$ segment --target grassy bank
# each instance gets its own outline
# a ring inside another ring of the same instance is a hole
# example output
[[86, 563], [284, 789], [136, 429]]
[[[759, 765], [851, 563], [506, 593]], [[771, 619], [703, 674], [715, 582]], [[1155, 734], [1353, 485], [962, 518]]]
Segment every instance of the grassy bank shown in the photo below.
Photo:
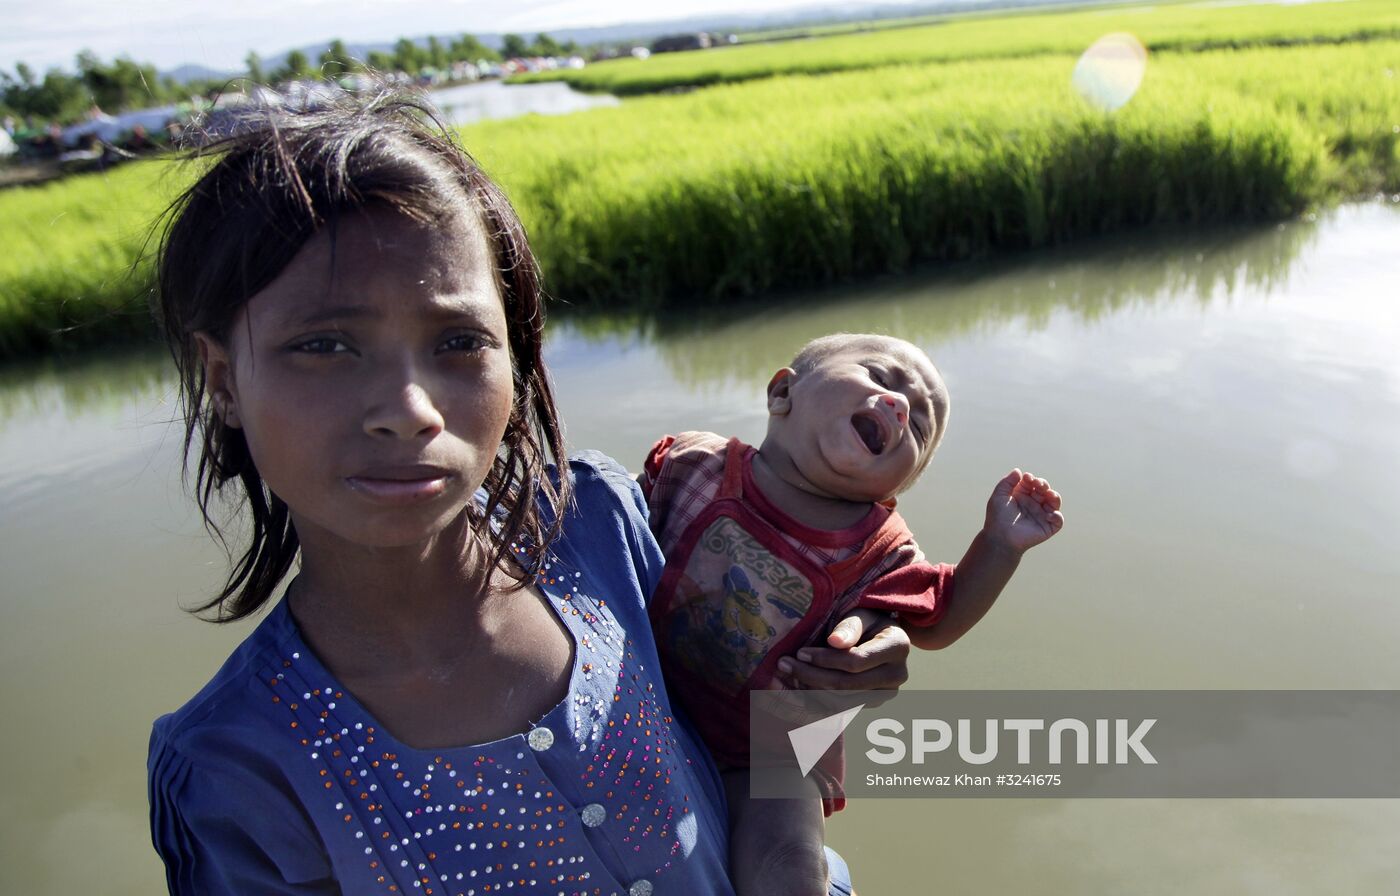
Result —
[[1294, 5], [1267, 3], [1212, 7], [1202, 4], [1093, 9], [952, 20], [938, 24], [763, 45], [744, 45], [697, 52], [660, 54], [645, 60], [627, 59], [608, 61], [582, 69], [522, 76], [519, 80], [562, 80], [579, 90], [628, 96], [797, 74], [816, 75], [905, 64], [910, 65], [973, 59], [998, 59], [1080, 52], [1105, 33], [1124, 31], [1134, 34], [1153, 52], [1181, 52], [1400, 38], [1400, 4], [1392, 0], [1346, 0]]
[[16, 187], [0, 192], [0, 288], [0, 358], [61, 347], [78, 347], [140, 336], [151, 329], [144, 304], [149, 278], [148, 268], [136, 265], [152, 222], [179, 185], [171, 182], [176, 167], [163, 161], [131, 163], [102, 174], [80, 175], [34, 187]]
[[1155, 57], [1139, 96], [1120, 114], [1106, 115], [1083, 104], [1069, 88], [1073, 56], [888, 68], [814, 78], [777, 78], [672, 97], [645, 98], [592, 114], [587, 130], [540, 120], [483, 125], [470, 131], [468, 140], [519, 197], [530, 218], [556, 291], [572, 300], [658, 301], [670, 296], [741, 294], [903, 268], [913, 261], [964, 258], [996, 248], [1042, 246], [1089, 234], [1149, 224], [1246, 220], [1285, 215], [1322, 198], [1400, 185], [1393, 123], [1400, 122], [1400, 94], [1389, 70], [1400, 70], [1400, 41], [1365, 46], [1269, 49]]
[[[889, 67], [820, 77], [780, 77], [675, 96], [649, 97], [573, 116], [489, 122], [464, 130], [464, 142], [505, 185], [525, 218], [554, 295], [575, 303], [651, 308], [700, 296], [725, 297], [903, 269], [916, 261], [969, 258], [995, 249], [1033, 247], [1144, 225], [1242, 221], [1289, 215], [1313, 202], [1400, 188], [1400, 42], [1155, 55], [1139, 95], [1121, 113], [1105, 114], [1083, 103], [1069, 87], [1074, 55]], [[0, 257], [0, 354], [9, 355], [123, 336], [141, 329], [147, 274], [136, 261], [145, 228], [186, 175], [155, 162], [38, 188], [0, 192], [0, 244], [16, 249]]]

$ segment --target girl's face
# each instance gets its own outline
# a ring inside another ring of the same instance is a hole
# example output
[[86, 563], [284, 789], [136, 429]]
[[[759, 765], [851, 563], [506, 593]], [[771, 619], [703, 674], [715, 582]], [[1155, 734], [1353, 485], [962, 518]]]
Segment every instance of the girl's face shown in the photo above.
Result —
[[272, 284], [251, 298], [234, 322], [227, 346], [202, 333], [197, 335], [206, 366], [208, 393], [227, 423], [242, 429], [258, 472], [271, 490], [287, 504], [303, 545], [335, 539], [367, 547], [400, 547], [424, 542], [458, 518], [492, 467], [512, 409], [513, 381], [504, 309], [493, 272], [493, 258], [476, 217], [463, 213], [427, 228], [389, 210], [375, 208], [346, 215], [337, 228], [333, 245], [327, 227], [314, 236]]

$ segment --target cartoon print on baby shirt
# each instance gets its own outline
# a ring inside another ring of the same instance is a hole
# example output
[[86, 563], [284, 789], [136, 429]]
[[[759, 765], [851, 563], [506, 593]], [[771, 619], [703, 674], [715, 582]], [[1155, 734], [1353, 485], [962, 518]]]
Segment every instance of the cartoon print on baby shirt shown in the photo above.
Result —
[[[748, 683], [774, 644], [783, 639], [806, 614], [812, 603], [811, 589], [792, 567], [766, 549], [734, 519], [721, 515], [703, 532], [676, 582], [672, 613], [667, 613], [657, 638], [663, 640], [674, 662], [732, 692], [738, 692]], [[701, 587], [700, 582], [720, 583], [720, 589]]]

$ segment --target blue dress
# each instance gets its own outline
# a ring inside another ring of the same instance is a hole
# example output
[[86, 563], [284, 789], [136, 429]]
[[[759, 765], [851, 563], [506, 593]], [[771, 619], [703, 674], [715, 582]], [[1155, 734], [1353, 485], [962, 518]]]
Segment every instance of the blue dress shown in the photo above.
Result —
[[284, 602], [277, 605], [202, 691], [181, 709], [156, 721], [148, 755], [153, 842], [166, 864], [169, 887], [176, 894], [499, 894], [542, 894], [734, 896], [728, 880], [725, 802], [717, 771], [690, 726], [671, 711], [644, 606], [664, 563], [646, 522], [644, 503], [634, 482], [615, 462], [593, 452], [571, 460], [577, 499], [549, 556], [535, 571], [537, 584], [573, 638], [575, 656], [568, 696], [525, 732], [480, 745], [423, 751], [398, 742], [328, 672], [306, 646]]

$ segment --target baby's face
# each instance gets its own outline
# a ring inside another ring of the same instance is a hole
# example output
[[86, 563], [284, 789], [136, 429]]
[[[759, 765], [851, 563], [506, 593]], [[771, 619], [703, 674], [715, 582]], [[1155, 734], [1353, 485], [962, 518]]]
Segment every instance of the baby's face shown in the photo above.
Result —
[[813, 370], [790, 376], [786, 413], [773, 412], [776, 425], [770, 425], [770, 435], [791, 458], [804, 477], [825, 492], [851, 501], [877, 501], [893, 496], [913, 482], [926, 465], [937, 442], [939, 421], [946, 420], [947, 392], [939, 374], [923, 352], [902, 340], [884, 339], [853, 342], [826, 356]]

